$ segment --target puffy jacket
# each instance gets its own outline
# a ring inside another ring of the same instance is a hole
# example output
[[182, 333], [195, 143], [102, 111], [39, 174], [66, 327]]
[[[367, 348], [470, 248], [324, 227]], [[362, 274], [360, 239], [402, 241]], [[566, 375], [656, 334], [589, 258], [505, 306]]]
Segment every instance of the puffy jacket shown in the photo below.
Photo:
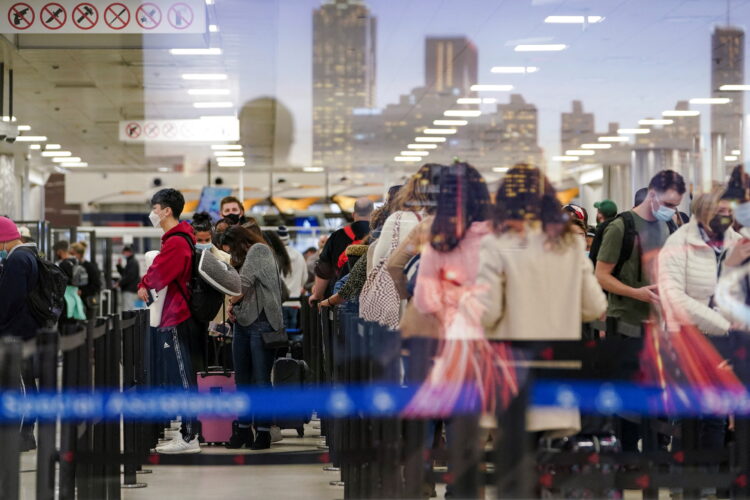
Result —
[[[708, 335], [725, 335], [730, 327], [730, 321], [725, 315], [709, 306], [716, 289], [720, 270], [715, 251], [704, 241], [700, 233], [698, 222], [694, 219], [671, 234], [659, 254], [658, 284], [662, 307], [669, 331], [678, 331], [681, 324], [692, 324]], [[725, 234], [724, 256], [742, 236], [731, 229]]]
[[17, 336], [26, 339], [33, 338], [40, 325], [31, 313], [28, 303], [28, 296], [37, 285], [38, 277], [38, 265], [35, 255], [37, 251], [35, 244], [23, 244], [13, 248], [4, 263], [3, 270], [0, 274], [0, 287], [2, 299], [0, 299], [0, 336]]
[[191, 314], [185, 297], [189, 293], [188, 284], [192, 276], [192, 264], [193, 252], [185, 238], [177, 234], [180, 233], [187, 234], [195, 245], [195, 238], [192, 226], [187, 221], [183, 221], [164, 234], [161, 239], [162, 243], [161, 249], [138, 286], [150, 289], [160, 290], [167, 286], [167, 292], [161, 317], [160, 327], [164, 328], [176, 326], [189, 318]]

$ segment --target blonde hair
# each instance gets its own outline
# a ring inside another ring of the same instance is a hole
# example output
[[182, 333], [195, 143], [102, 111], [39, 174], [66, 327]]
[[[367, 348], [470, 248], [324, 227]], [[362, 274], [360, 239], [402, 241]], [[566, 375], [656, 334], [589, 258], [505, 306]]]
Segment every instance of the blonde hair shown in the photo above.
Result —
[[726, 187], [715, 182], [709, 192], [698, 195], [693, 201], [691, 207], [691, 211], [697, 221], [706, 226], [708, 226], [711, 220], [716, 213], [719, 203], [726, 192]]
[[85, 242], [76, 242], [72, 244], [71, 243], [70, 248], [71, 252], [77, 255], [84, 256], [87, 248], [87, 243]]
[[422, 211], [433, 212], [435, 207], [434, 196], [432, 186], [432, 180], [431, 175], [433, 168], [440, 168], [440, 165], [432, 164], [425, 164], [401, 187], [395, 196], [393, 202], [393, 212], [398, 211], [410, 211], [417, 212]]

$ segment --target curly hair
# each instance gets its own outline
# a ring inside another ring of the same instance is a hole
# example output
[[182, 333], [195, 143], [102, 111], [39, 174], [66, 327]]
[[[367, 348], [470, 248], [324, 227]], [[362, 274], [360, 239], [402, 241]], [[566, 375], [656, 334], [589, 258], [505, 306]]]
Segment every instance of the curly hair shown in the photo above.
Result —
[[393, 205], [393, 211], [411, 211], [416, 212], [423, 211], [429, 214], [433, 214], [436, 207], [436, 198], [439, 172], [443, 167], [443, 165], [429, 163], [422, 166], [407, 182], [398, 192], [395, 197]]

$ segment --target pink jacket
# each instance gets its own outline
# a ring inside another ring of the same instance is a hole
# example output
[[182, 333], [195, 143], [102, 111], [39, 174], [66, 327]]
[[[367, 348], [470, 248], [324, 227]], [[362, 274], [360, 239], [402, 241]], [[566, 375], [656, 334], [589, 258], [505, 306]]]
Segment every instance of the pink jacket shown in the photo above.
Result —
[[472, 223], [459, 246], [452, 251], [446, 253], [440, 252], [428, 245], [422, 252], [419, 265], [419, 271], [413, 304], [424, 314], [432, 313], [437, 315], [443, 326], [447, 326], [456, 313], [461, 295], [467, 291], [467, 287], [472, 286], [476, 279], [479, 267], [479, 252], [482, 238], [490, 232], [491, 227], [488, 221]]

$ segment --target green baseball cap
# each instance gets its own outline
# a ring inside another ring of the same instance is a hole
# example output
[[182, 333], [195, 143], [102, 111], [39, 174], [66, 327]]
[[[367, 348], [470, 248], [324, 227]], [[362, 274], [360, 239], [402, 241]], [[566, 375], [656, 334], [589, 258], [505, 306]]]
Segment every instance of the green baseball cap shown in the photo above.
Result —
[[605, 217], [609, 218], [613, 217], [617, 215], [618, 211], [617, 205], [612, 201], [607, 199], [594, 203], [594, 207], [600, 211]]

